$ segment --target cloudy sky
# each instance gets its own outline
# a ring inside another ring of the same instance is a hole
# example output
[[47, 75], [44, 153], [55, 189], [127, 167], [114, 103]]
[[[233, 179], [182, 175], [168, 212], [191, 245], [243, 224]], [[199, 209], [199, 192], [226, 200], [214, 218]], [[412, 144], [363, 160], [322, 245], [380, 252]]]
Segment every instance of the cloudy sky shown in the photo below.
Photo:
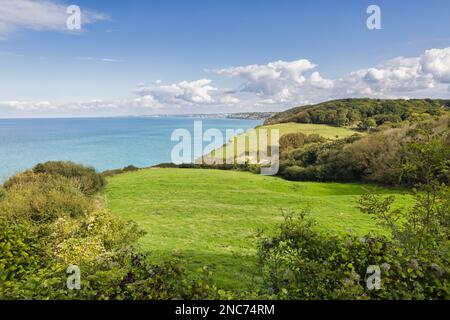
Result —
[[[47, 117], [203, 113], [283, 110], [290, 107], [332, 99], [353, 97], [400, 98], [424, 97], [450, 98], [450, 2], [446, 0], [420, 1], [372, 1], [358, 0], [336, 1], [294, 1], [142, 0], [117, 1], [83, 0], [0, 0], [0, 117]], [[381, 9], [381, 30], [369, 30], [366, 25], [367, 7], [376, 3]], [[78, 5], [81, 9], [82, 30], [67, 30], [68, 5]]]

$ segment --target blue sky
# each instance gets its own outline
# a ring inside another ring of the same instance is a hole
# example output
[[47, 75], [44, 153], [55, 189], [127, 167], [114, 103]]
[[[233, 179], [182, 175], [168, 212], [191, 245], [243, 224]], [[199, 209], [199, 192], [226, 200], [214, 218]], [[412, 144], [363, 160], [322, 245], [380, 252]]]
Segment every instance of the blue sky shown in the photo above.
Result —
[[[449, 97], [450, 69], [450, 2], [445, 0], [423, 1], [370, 1], [358, 0], [336, 1], [238, 1], [198, 0], [194, 1], [152, 0], [109, 1], [85, 0], [58, 1], [0, 0], [0, 116], [122, 115], [127, 114], [229, 112], [268, 110], [281, 110], [291, 106], [344, 97], [361, 96], [393, 98], [398, 97]], [[83, 10], [83, 32], [70, 32], [65, 29], [64, 10], [69, 4], [76, 4]], [[366, 26], [367, 8], [371, 3], [381, 7], [382, 30], [369, 30]]]

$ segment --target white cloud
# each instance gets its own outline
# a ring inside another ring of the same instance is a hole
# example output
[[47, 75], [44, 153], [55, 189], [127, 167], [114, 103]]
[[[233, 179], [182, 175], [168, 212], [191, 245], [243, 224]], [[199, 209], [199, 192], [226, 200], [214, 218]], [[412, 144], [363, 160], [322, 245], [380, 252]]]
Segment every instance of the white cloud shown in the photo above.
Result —
[[[0, 0], [0, 36], [23, 29], [28, 29], [40, 31], [53, 30], [67, 30], [66, 25], [66, 21], [69, 16], [66, 11], [69, 5], [56, 0], [43, 0], [39, 1], [27, 0]], [[88, 24], [107, 19], [107, 15], [90, 10], [82, 10], [82, 24]], [[2, 39], [6, 39], [4, 36]]]
[[[317, 76], [321, 77], [318, 73], [314, 75], [314, 79], [308, 79], [307, 73], [316, 67], [316, 65], [305, 59], [293, 61], [281, 61], [271, 62], [265, 65], [252, 65], [220, 69], [215, 71], [216, 74], [239, 79], [243, 81], [240, 91], [247, 92], [253, 92], [261, 95], [272, 96], [277, 96], [280, 101], [288, 98], [300, 88], [307, 86], [313, 83], [318, 85]], [[326, 86], [332, 85], [330, 80]], [[324, 81], [321, 81], [323, 86]]]
[[300, 101], [308, 101], [312, 103], [329, 99], [364, 96], [394, 98], [421, 96], [448, 96], [448, 84], [450, 84], [450, 48], [428, 50], [419, 56], [410, 58], [398, 57], [390, 60], [378, 66], [354, 71], [341, 79], [325, 79], [316, 70], [318, 65], [304, 59], [289, 62], [285, 61], [272, 62], [265, 65], [254, 65], [234, 67], [217, 70], [216, 74], [238, 79], [242, 81], [241, 86], [237, 93], [238, 96], [244, 92], [251, 92], [255, 94], [252, 103], [271, 104], [276, 104], [284, 106], [300, 104]]
[[427, 50], [421, 56], [411, 58], [399, 57], [391, 60], [386, 63], [374, 68], [362, 69], [351, 73], [343, 85], [353, 89], [348, 92], [357, 92], [380, 96], [387, 95], [399, 96], [405, 93], [412, 93], [420, 91], [437, 89], [444, 92], [450, 82], [450, 47], [448, 48]]
[[430, 88], [434, 87], [434, 80], [432, 76], [423, 73], [419, 58], [405, 58], [401, 57], [389, 61], [385, 64], [375, 68], [362, 69], [351, 73], [348, 78], [348, 83], [344, 83], [355, 90], [363, 92], [372, 92], [382, 94], [393, 92], [408, 92]]
[[227, 105], [235, 105], [239, 103], [241, 101], [238, 98], [230, 95], [222, 95], [216, 99], [218, 100], [217, 101], [222, 104]]
[[312, 86], [317, 88], [328, 89], [332, 89], [334, 86], [334, 81], [332, 80], [322, 78], [319, 72], [313, 72], [310, 77], [309, 76], [308, 83]]
[[118, 104], [115, 102], [111, 102], [100, 100], [89, 100], [91, 101], [81, 102], [55, 103], [48, 101], [0, 101], [0, 108], [6, 108], [11, 110], [22, 111], [36, 111], [40, 112], [51, 111], [84, 110], [99, 109], [114, 109], [118, 107]]
[[150, 95], [143, 95], [145, 96], [138, 97], [134, 99], [133, 99], [131, 103], [129, 102], [121, 103], [126, 106], [128, 105], [134, 108], [157, 109], [163, 109], [164, 107], [163, 105], [152, 96]]
[[262, 65], [239, 66], [216, 70], [215, 74], [232, 78], [237, 80], [235, 90], [217, 87], [210, 78], [167, 84], [159, 80], [150, 85], [141, 82], [133, 92], [133, 96], [121, 101], [109, 101], [95, 100], [86, 102], [53, 104], [47, 101], [30, 102], [24, 101], [14, 101], [0, 102], [0, 109], [6, 109], [18, 112], [26, 111], [39, 112], [67, 112], [73, 110], [90, 112], [98, 111], [107, 114], [184, 113], [206, 113], [252, 111], [272, 111], [281, 110], [294, 106], [315, 103], [332, 99], [358, 97], [397, 98], [411, 98], [415, 97], [450, 98], [450, 48], [428, 50], [416, 57], [400, 57], [392, 59], [378, 66], [354, 71], [342, 78], [336, 79], [323, 78], [313, 63], [304, 59], [293, 61], [277, 61]]
[[201, 79], [194, 81], [184, 81], [174, 84], [164, 84], [160, 81], [155, 82], [153, 85], [148, 86], [141, 84], [135, 92], [141, 96], [151, 96], [162, 103], [179, 105], [190, 105], [195, 104], [200, 105], [216, 103], [236, 103], [238, 99], [224, 94], [217, 88], [212, 85], [212, 81], [208, 79]]
[[435, 80], [445, 83], [450, 83], [450, 47], [443, 49], [435, 49], [427, 50], [420, 58], [420, 63], [422, 68], [422, 72], [432, 75]]
[[179, 88], [181, 92], [177, 97], [189, 102], [196, 103], [210, 103], [214, 101], [210, 94], [213, 91], [217, 91], [217, 88], [211, 86], [211, 80], [205, 79], [189, 82], [183, 81], [178, 84], [178, 88]]
[[21, 111], [42, 110], [57, 110], [57, 109], [54, 105], [53, 107], [49, 101], [39, 101], [35, 102], [25, 101], [0, 101], [0, 107], [13, 109]]

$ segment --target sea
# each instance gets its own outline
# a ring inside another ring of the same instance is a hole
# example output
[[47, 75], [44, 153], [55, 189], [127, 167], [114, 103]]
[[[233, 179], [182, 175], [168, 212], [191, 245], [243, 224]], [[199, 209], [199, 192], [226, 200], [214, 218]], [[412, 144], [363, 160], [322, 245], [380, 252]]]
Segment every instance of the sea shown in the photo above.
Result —
[[[261, 124], [260, 120], [223, 119], [178, 117], [117, 117], [113, 118], [80, 118], [36, 119], [0, 119], [0, 182], [19, 172], [30, 168], [39, 163], [62, 160], [75, 162], [94, 167], [100, 172], [105, 170], [121, 168], [130, 165], [138, 167], [148, 167], [157, 164], [171, 162], [171, 151], [179, 142], [171, 140], [172, 132], [177, 129], [187, 129], [194, 136], [194, 123], [200, 121], [204, 131], [208, 129], [219, 129], [225, 137], [227, 129], [241, 129], [245, 131]], [[226, 142], [216, 141], [218, 147]]]

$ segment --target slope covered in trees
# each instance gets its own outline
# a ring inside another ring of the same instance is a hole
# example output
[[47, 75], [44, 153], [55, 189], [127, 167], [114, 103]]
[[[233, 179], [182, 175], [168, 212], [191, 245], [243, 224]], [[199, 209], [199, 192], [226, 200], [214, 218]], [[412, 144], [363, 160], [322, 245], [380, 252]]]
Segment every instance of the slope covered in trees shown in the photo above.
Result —
[[279, 113], [265, 121], [265, 125], [293, 122], [298, 123], [304, 123], [325, 124], [337, 126], [354, 126], [359, 125], [363, 130], [374, 126], [381, 125], [387, 122], [394, 123], [409, 121], [423, 120], [433, 116], [439, 115], [446, 111], [450, 110], [450, 100], [417, 99], [405, 100], [400, 99], [396, 100], [374, 99], [345, 99], [341, 100], [335, 100], [313, 105], [298, 107]]
[[281, 144], [280, 175], [290, 180], [319, 181], [369, 181], [384, 184], [413, 186], [418, 183], [427, 184], [431, 176], [443, 183], [450, 184], [450, 119], [447, 115], [434, 120], [426, 121], [405, 125], [399, 128], [390, 128], [369, 134], [365, 136], [356, 135], [348, 138], [332, 141], [297, 144]]

